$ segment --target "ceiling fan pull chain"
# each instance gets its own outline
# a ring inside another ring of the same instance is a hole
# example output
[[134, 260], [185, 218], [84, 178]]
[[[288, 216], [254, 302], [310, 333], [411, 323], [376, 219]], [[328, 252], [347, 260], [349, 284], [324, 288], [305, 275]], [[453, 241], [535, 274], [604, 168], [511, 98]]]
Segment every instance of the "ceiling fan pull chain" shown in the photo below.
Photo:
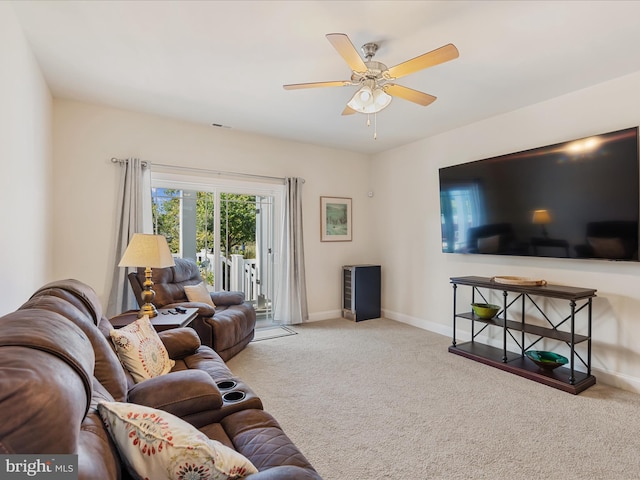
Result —
[[373, 135], [374, 140], [377, 140], [377, 113], [374, 113], [374, 137]]
[[371, 124], [370, 119], [370, 114], [367, 113], [367, 126], [368, 128]]

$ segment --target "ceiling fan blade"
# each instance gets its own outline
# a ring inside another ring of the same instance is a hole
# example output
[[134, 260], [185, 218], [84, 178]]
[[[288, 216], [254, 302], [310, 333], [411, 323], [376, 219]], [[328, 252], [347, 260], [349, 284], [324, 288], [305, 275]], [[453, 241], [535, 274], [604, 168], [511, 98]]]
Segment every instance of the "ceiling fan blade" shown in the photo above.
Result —
[[458, 58], [459, 53], [456, 47], [452, 44], [448, 44], [444, 46], [387, 69], [389, 74], [393, 78], [399, 78], [423, 69], [430, 67]]
[[401, 98], [418, 104], [423, 106], [427, 106], [435, 101], [437, 97], [415, 90], [400, 85], [388, 84], [382, 88], [385, 92], [392, 96]]
[[348, 106], [346, 106], [342, 113], [342, 115], [351, 115], [359, 112], [353, 109]]
[[285, 90], [290, 90], [310, 88], [327, 87], [344, 86], [348, 86], [352, 84], [352, 82], [344, 80], [346, 81], [338, 81], [318, 82], [295, 84], [282, 85]]
[[327, 34], [326, 37], [350, 67], [352, 71], [362, 73], [367, 72], [367, 67], [356, 49], [346, 34], [336, 33]]

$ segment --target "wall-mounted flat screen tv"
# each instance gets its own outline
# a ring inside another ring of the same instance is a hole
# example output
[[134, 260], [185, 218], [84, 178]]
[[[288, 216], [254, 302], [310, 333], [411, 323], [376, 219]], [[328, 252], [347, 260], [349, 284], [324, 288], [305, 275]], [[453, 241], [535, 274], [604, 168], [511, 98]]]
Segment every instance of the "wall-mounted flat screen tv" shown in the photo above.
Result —
[[442, 240], [442, 252], [638, 261], [639, 190], [638, 127], [627, 129], [439, 169]]

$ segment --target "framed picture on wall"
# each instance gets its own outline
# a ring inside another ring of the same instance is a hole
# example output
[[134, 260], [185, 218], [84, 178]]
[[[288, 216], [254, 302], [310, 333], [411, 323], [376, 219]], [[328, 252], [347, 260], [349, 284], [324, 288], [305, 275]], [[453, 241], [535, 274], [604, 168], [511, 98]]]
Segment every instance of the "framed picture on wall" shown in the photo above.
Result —
[[348, 241], [352, 241], [352, 199], [340, 197], [324, 197], [320, 197], [321, 207], [321, 241], [325, 242]]

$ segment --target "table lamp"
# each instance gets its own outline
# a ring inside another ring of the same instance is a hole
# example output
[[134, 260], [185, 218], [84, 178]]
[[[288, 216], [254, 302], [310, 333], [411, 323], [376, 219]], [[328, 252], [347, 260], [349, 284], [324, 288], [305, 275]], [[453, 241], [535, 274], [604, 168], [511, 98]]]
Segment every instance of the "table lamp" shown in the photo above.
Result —
[[145, 280], [141, 297], [143, 304], [138, 313], [138, 318], [147, 315], [151, 318], [157, 316], [158, 313], [156, 307], [152, 303], [156, 293], [153, 291], [152, 272], [152, 268], [164, 268], [176, 265], [172, 256], [165, 237], [161, 235], [135, 233], [130, 242], [118, 266], [121, 267], [145, 267]]

